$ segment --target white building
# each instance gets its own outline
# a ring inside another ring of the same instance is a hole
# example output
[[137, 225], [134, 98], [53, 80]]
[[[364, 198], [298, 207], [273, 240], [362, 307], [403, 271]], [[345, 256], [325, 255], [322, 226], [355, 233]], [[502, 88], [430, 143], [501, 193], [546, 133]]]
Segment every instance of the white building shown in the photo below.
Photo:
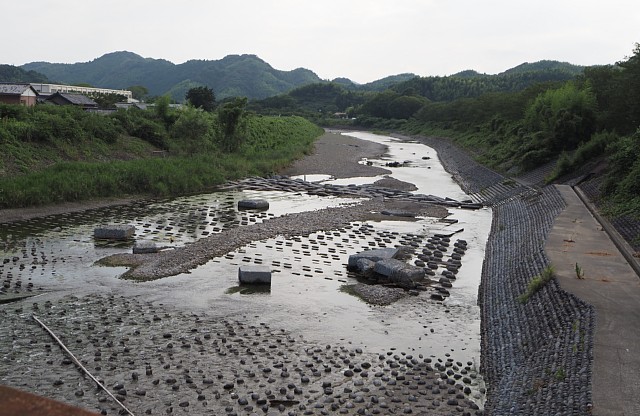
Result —
[[116, 94], [125, 96], [128, 102], [134, 102], [132, 92], [127, 90], [123, 90], [99, 88], [65, 85], [41, 83], [32, 83], [30, 84], [40, 95], [49, 95], [57, 93], [55, 92], [66, 93], [76, 93], [88, 95], [97, 94]]

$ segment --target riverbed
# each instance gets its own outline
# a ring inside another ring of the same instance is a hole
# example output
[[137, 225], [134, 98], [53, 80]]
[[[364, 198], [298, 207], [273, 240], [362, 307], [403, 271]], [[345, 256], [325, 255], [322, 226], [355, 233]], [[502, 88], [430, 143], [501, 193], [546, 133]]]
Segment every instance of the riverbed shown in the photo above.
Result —
[[[445, 218], [392, 219], [354, 222], [346, 226], [293, 237], [278, 236], [257, 240], [185, 273], [144, 283], [120, 279], [126, 269], [95, 266], [95, 260], [132, 249], [130, 244], [95, 242], [91, 230], [103, 223], [123, 223], [136, 225], [136, 239], [150, 240], [168, 249], [188, 245], [199, 239], [236, 227], [247, 227], [285, 214], [358, 204], [353, 198], [313, 195], [272, 190], [244, 190], [240, 189], [159, 201], [151, 201], [3, 225], [1, 234], [3, 263], [0, 273], [7, 293], [43, 294], [36, 298], [1, 308], [7, 325], [2, 338], [13, 337], [14, 344], [2, 343], [3, 360], [0, 378], [8, 384], [31, 387], [56, 398], [56, 392], [74, 403], [110, 412], [113, 407], [97, 405], [74, 387], [68, 393], [41, 381], [42, 372], [33, 369], [39, 359], [37, 354], [25, 357], [20, 333], [31, 341], [38, 337], [43, 345], [46, 341], [37, 327], [19, 328], [34, 310], [65, 310], [81, 328], [93, 322], [94, 329], [80, 329], [88, 339], [96, 335], [96, 304], [112, 304], [104, 310], [120, 330], [143, 333], [153, 342], [135, 344], [141, 358], [128, 367], [149, 363], [154, 349], [169, 344], [156, 338], [175, 340], [191, 316], [210, 324], [210, 333], [223, 330], [236, 334], [243, 328], [279, 328], [261, 335], [273, 341], [279, 333], [286, 334], [285, 339], [299, 339], [304, 348], [289, 352], [297, 357], [289, 367], [303, 370], [305, 360], [300, 351], [317, 350], [366, 356], [365, 363], [386, 356], [404, 370], [421, 366], [436, 371], [433, 384], [443, 388], [426, 390], [421, 401], [414, 402], [404, 393], [398, 409], [410, 408], [413, 402], [437, 414], [442, 403], [431, 396], [460, 396], [458, 406], [469, 400], [481, 407], [485, 391], [478, 369], [480, 358], [480, 316], [477, 300], [484, 251], [491, 224], [491, 211], [449, 208], [450, 215]], [[399, 245], [424, 246], [434, 234], [453, 234], [469, 244], [462, 265], [444, 303], [430, 299], [428, 292], [406, 295], [388, 306], [371, 305], [344, 289], [360, 281], [345, 268], [349, 255], [366, 249]], [[359, 161], [363, 164], [381, 167], [391, 172], [381, 176], [334, 179], [330, 177], [307, 177], [320, 183], [346, 185], [372, 183], [387, 176], [416, 186], [415, 194], [431, 194], [460, 201], [468, 198], [440, 165], [436, 152], [421, 144], [365, 133], [348, 133], [353, 136], [388, 146], [386, 155]], [[201, 402], [201, 395], [207, 395], [207, 411], [227, 408], [248, 410], [241, 398], [269, 383], [270, 378], [254, 385], [239, 377], [237, 369], [228, 368], [219, 380], [234, 378], [233, 388], [226, 388], [223, 382], [216, 394], [200, 394], [187, 403]], [[242, 264], [268, 265], [274, 274], [270, 289], [257, 290], [238, 285], [237, 269]], [[159, 332], [141, 331], [142, 317], [127, 325], [111, 314], [138, 309], [154, 310], [150, 324], [163, 321], [161, 316], [173, 316], [171, 325]], [[138, 409], [187, 408], [182, 400], [163, 402], [161, 389], [149, 379], [144, 394], [132, 401]], [[294, 400], [302, 414], [332, 396], [324, 387], [319, 395], [310, 389], [300, 398], [270, 398], [272, 403], [288, 399], [286, 409], [271, 405], [273, 412], [289, 411]], [[270, 202], [269, 211], [237, 211], [237, 200], [260, 197]], [[122, 362], [103, 375], [113, 383], [131, 378]], [[350, 371], [348, 359], [331, 372], [331, 381], [317, 382], [344, 385], [343, 374]], [[215, 368], [219, 360], [189, 367], [185, 362], [178, 369]], [[78, 349], [88, 357], [97, 348], [79, 341]], [[57, 327], [70, 339], [80, 336], [67, 326]], [[391, 365], [380, 369], [373, 381], [398, 367]], [[30, 369], [16, 372], [8, 370], [27, 363]], [[179, 354], [159, 353], [162, 362]], [[359, 390], [364, 384], [354, 383], [348, 389]], [[283, 351], [276, 342], [272, 352]], [[64, 375], [71, 380], [74, 368]], [[53, 323], [65, 322], [55, 315]], [[85, 308], [86, 319], [77, 313]], [[42, 356], [54, 355], [49, 348]], [[365, 386], [368, 396], [373, 389]]]

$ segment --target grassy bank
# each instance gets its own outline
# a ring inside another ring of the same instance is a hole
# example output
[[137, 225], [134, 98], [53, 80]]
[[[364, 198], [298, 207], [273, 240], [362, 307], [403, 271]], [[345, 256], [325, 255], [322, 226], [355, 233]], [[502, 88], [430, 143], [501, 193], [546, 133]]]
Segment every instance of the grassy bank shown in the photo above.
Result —
[[[42, 205], [107, 197], [120, 197], [128, 195], [169, 196], [199, 192], [209, 190], [228, 179], [273, 173], [311, 150], [315, 139], [322, 133], [322, 129], [299, 117], [267, 117], [244, 115], [236, 139], [239, 144], [234, 152], [223, 152], [218, 145], [220, 138], [215, 115], [191, 109], [169, 114], [163, 118], [156, 114], [123, 113], [110, 117], [73, 112], [61, 113], [46, 108], [45, 112], [53, 111], [51, 118], [63, 126], [52, 134], [34, 133], [40, 127], [38, 110], [24, 113], [12, 118], [5, 116], [3, 125], [0, 129], [0, 146], [3, 174], [0, 178], [0, 208], [12, 208]], [[99, 138], [87, 125], [93, 125], [99, 132], [107, 123], [110, 133]]]

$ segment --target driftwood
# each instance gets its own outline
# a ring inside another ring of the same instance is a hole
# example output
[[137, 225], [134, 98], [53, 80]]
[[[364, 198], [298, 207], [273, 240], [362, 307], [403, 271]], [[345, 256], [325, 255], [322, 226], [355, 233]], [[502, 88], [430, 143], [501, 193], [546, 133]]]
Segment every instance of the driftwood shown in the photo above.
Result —
[[33, 314], [32, 317], [41, 327], [47, 331], [50, 335], [68, 355], [79, 368], [88, 376], [103, 390], [123, 409], [131, 416], [135, 415], [128, 409], [97, 379], [85, 368], [73, 354], [51, 330]]

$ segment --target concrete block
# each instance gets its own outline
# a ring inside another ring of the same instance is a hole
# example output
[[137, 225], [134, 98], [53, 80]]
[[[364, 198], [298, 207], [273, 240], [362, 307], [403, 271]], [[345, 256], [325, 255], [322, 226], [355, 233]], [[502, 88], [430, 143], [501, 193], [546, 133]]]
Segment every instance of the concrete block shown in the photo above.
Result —
[[265, 210], [269, 208], [269, 202], [265, 200], [261, 199], [246, 199], [248, 200], [244, 200], [238, 201], [238, 209], [254, 209]]
[[239, 280], [241, 284], [271, 284], [271, 271], [269, 267], [263, 266], [240, 266], [238, 272]]
[[136, 230], [134, 225], [108, 225], [104, 226], [98, 227], [94, 229], [94, 239], [120, 240], [125, 240], [133, 238]]
[[154, 241], [144, 240], [142, 241], [135, 241], [133, 248], [133, 254], [143, 254], [156, 253], [158, 252], [158, 248]]

